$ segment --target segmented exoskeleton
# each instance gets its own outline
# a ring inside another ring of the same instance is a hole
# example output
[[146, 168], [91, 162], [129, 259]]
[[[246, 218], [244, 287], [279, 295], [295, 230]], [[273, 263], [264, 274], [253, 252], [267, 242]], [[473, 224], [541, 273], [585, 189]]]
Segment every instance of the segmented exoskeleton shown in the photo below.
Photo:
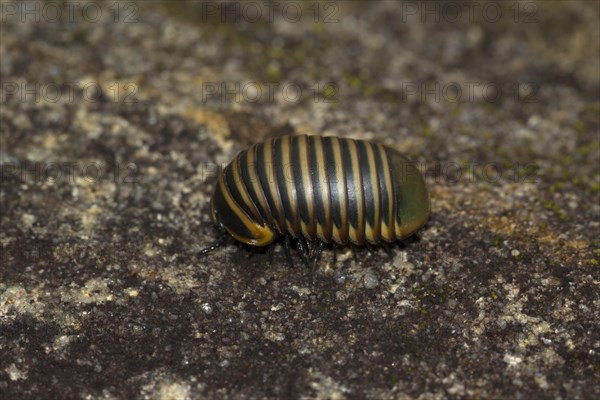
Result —
[[[421, 173], [409, 160], [395, 150], [381, 144], [346, 138], [298, 135], [280, 137], [256, 144], [238, 154], [223, 170], [218, 179], [211, 202], [211, 216], [216, 225], [223, 231], [242, 243], [254, 246], [266, 246], [279, 236], [299, 238], [309, 242], [316, 241], [327, 243], [364, 245], [391, 242], [408, 237], [425, 223], [430, 212], [429, 196]], [[222, 240], [200, 252], [203, 254], [219, 246]]]

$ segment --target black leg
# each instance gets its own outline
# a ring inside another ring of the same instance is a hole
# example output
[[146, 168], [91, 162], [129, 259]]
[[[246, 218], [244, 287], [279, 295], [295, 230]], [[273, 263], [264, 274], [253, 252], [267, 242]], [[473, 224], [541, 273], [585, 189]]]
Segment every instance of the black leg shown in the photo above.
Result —
[[333, 265], [336, 265], [337, 263], [337, 247], [336, 243], [333, 243]]
[[290, 253], [291, 243], [290, 244], [290, 239], [288, 235], [286, 235], [285, 234], [283, 246], [284, 244], [284, 250], [288, 264], [290, 268], [293, 268], [294, 266]]
[[307, 240], [305, 241], [307, 246], [308, 258], [312, 260], [314, 257], [315, 250], [314, 243], [313, 241]]
[[357, 254], [356, 246], [354, 245], [351, 246], [353, 256], [353, 260], [358, 263]]
[[316, 248], [316, 254], [315, 258], [317, 263], [320, 261], [323, 250], [323, 242], [319, 241]]
[[391, 258], [393, 254], [388, 243], [384, 242], [382, 242], [381, 245], [386, 253]]
[[309, 265], [309, 253], [308, 246], [303, 238], [299, 238], [297, 242], [297, 249], [306, 267], [310, 266]]
[[207, 247], [201, 250], [197, 253], [197, 257], [199, 258], [211, 252], [225, 244], [230, 238], [230, 236], [226, 235], [222, 235], [221, 237], [217, 239], [217, 240]]
[[270, 245], [269, 247], [268, 245], [268, 262], [271, 267], [272, 264], [274, 249], [274, 245]]

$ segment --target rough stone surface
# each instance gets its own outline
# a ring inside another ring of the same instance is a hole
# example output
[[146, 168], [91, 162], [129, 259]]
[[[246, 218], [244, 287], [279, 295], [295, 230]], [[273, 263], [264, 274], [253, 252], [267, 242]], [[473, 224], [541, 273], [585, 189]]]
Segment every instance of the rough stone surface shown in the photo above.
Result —
[[[591, 1], [458, 2], [297, 3], [253, 9], [237, 3], [161, 2], [80, 2], [56, 18], [61, 2], [1, 2], [0, 51], [2, 88], [0, 127], [2, 176], [0, 194], [0, 397], [41, 399], [342, 398], [600, 398], [599, 99], [599, 3]], [[195, 254], [216, 236], [207, 213], [216, 165], [225, 163], [251, 142], [288, 133], [318, 133], [377, 140], [403, 151], [426, 171], [433, 204], [432, 218], [416, 237], [385, 251], [359, 249], [356, 260], [343, 248], [334, 266], [330, 248], [316, 266], [288, 268], [281, 247], [276, 247], [271, 266], [267, 254], [233, 244], [197, 261]]]

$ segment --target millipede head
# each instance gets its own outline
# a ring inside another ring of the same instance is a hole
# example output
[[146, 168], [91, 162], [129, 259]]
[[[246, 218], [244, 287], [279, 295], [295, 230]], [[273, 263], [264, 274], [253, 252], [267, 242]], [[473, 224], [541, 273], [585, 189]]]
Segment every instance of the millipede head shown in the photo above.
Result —
[[256, 221], [246, 214], [242, 212], [236, 207], [227, 190], [225, 184], [223, 177], [221, 176], [215, 188], [211, 204], [211, 216], [213, 221], [221, 230], [226, 232], [234, 238], [242, 243], [254, 246], [266, 246], [273, 242], [277, 235], [271, 228]]

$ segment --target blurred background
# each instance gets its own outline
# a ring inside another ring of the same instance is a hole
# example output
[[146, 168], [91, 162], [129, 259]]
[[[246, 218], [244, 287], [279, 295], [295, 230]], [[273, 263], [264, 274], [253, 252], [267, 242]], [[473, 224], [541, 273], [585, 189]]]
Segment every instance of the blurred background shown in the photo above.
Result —
[[[592, 1], [296, 1], [282, 2], [150, 1], [1, 1], [0, 6], [0, 393], [7, 398], [346, 398], [549, 397], [588, 398], [600, 397], [599, 233], [600, 227], [600, 3]], [[382, 250], [360, 250], [357, 262], [345, 251], [333, 266], [330, 250], [315, 268], [287, 268], [280, 248], [269, 267], [266, 256], [233, 244], [199, 261], [194, 255], [216, 237], [207, 209], [218, 170], [249, 144], [282, 135], [304, 133], [377, 140], [405, 153], [423, 172], [432, 197], [432, 217], [416, 238], [393, 247], [391, 257]]]

